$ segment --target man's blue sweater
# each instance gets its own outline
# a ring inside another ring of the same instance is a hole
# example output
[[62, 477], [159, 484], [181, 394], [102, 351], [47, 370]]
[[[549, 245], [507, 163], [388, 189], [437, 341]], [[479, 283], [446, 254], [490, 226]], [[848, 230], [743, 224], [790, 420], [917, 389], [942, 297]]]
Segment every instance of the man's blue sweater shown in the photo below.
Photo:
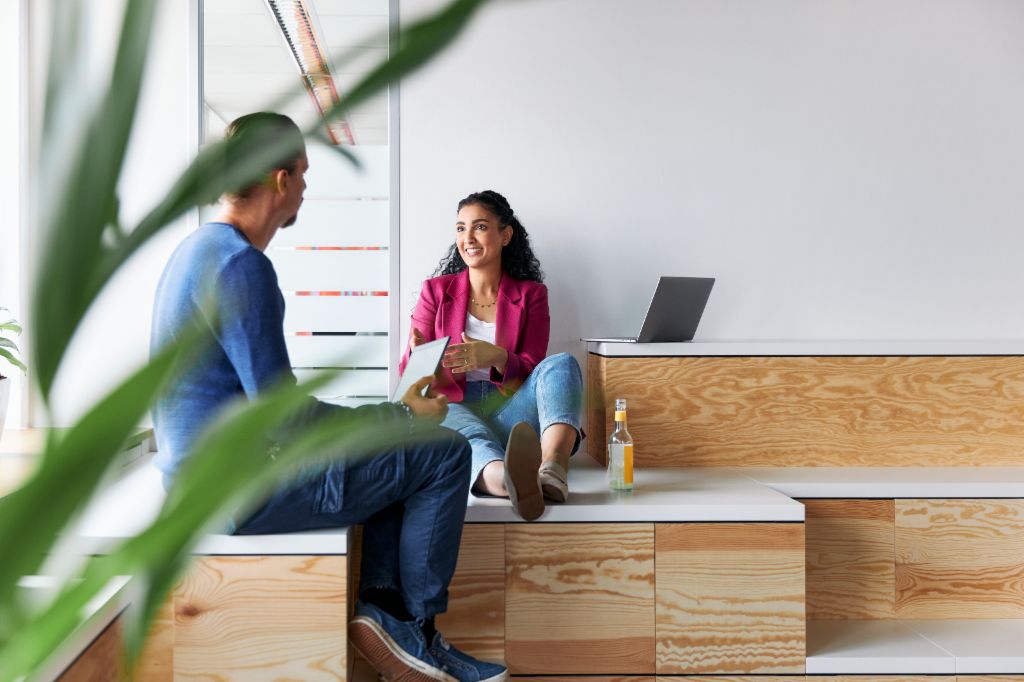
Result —
[[[153, 352], [176, 339], [193, 319], [210, 328], [216, 341], [190, 369], [173, 379], [169, 388], [154, 407], [153, 413], [158, 452], [153, 461], [169, 481], [178, 470], [204, 426], [230, 402], [244, 396], [251, 400], [272, 386], [296, 381], [291, 368], [283, 330], [285, 305], [271, 261], [234, 226], [224, 223], [207, 223], [183, 241], [173, 253], [163, 273], [156, 294], [150, 345]], [[373, 421], [408, 420], [402, 407], [389, 403], [352, 410], [311, 400], [307, 410], [289, 425], [293, 430], [329, 411], [343, 410]], [[332, 497], [340, 498], [340, 489]]]

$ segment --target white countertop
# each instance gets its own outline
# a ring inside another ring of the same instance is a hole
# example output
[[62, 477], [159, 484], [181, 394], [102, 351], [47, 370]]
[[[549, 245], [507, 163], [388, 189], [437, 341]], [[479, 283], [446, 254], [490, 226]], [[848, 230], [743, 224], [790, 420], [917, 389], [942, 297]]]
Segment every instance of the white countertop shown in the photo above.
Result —
[[[121, 613], [128, 603], [127, 588], [131, 580], [130, 576], [116, 576], [83, 608], [84, 621], [64, 642], [37, 671], [33, 679], [45, 681], [58, 679], [79, 656]], [[63, 584], [59, 579], [49, 576], [25, 576], [18, 582], [18, 589], [22, 596], [29, 600], [38, 599], [44, 603], [62, 588]]]
[[1024, 498], [1024, 467], [791, 467], [787, 468], [739, 468], [733, 470], [790, 497], [800, 499], [823, 498], [874, 498], [885, 499], [908, 498]]
[[[582, 452], [573, 459], [569, 473], [570, 497], [565, 504], [549, 504], [539, 522], [800, 522], [804, 520], [803, 505], [755, 481], [736, 470], [687, 468], [659, 469], [637, 469], [635, 479], [635, 490], [631, 493], [612, 492], [607, 485], [604, 468]], [[513, 514], [508, 499], [471, 496], [465, 521], [473, 523], [522, 521]]]
[[1024, 340], [975, 341], [961, 340], [938, 341], [932, 340], [700, 340], [680, 343], [616, 343], [589, 341], [585, 340], [589, 353], [610, 357], [651, 356], [811, 356], [815, 357], [826, 356], [1013, 356], [1024, 355]]
[[1024, 673], [1024, 620], [1004, 619], [992, 620], [914, 620], [902, 621], [909, 627], [955, 657], [956, 673], [963, 674]]
[[[69, 535], [74, 538], [76, 548], [83, 553], [103, 554], [124, 539], [135, 535], [156, 518], [165, 497], [160, 472], [148, 462], [143, 462], [129, 471], [88, 508]], [[296, 533], [265, 535], [246, 535], [208, 534], [200, 542], [192, 554], [209, 555], [279, 555], [312, 554], [344, 555], [348, 553], [349, 540], [347, 527]]]
[[1024, 674], [1024, 620], [1003, 619], [996, 620], [811, 621], [807, 622], [807, 674]]
[[952, 655], [900, 621], [807, 621], [807, 650], [806, 675], [853, 674], [956, 674], [955, 660]]

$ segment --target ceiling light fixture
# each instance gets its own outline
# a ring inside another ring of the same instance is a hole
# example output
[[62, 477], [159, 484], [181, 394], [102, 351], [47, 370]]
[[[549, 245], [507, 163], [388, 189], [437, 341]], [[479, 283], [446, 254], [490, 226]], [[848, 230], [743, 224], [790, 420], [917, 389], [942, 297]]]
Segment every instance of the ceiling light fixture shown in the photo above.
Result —
[[340, 100], [326, 55], [322, 49], [313, 22], [308, 0], [265, 0], [278, 25], [298, 68], [305, 87], [325, 124], [328, 136], [333, 144], [356, 144], [349, 123], [343, 118], [336, 118], [330, 122], [326, 120], [325, 113], [337, 105]]

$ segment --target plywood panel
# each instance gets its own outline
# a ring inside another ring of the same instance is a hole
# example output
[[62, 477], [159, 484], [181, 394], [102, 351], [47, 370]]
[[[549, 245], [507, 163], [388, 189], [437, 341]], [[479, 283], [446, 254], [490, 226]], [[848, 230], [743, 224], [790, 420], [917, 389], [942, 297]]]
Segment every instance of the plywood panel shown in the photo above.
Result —
[[111, 623], [68, 668], [58, 679], [61, 682], [119, 682], [128, 678], [124, 673], [123, 657], [124, 653], [121, 621], [119, 617]]
[[1024, 675], [961, 675], [957, 676], [957, 682], [1024, 682]]
[[805, 500], [807, 619], [886, 619], [895, 617], [894, 500]]
[[658, 677], [656, 682], [805, 682], [805, 676], [774, 676], [770, 675], [766, 676], [761, 675], [755, 676], [705, 676], [686, 676]]
[[[606, 400], [619, 396], [630, 400], [630, 430], [636, 442], [637, 466], [993, 466], [1024, 465], [1024, 357], [663, 357], [659, 358], [603, 358], [604, 429], [613, 419]], [[595, 438], [591, 443], [592, 453], [604, 445]]]
[[506, 526], [506, 659], [511, 673], [518, 674], [654, 674], [654, 524], [516, 524]]
[[1024, 500], [896, 500], [896, 613], [898, 618], [1024, 618]]
[[437, 627], [455, 645], [472, 656], [489, 661], [503, 661], [505, 653], [505, 555], [504, 540], [505, 526], [501, 524], [467, 524], [464, 529], [455, 576], [450, 586], [448, 611], [437, 618]]
[[345, 680], [347, 675], [346, 556], [227, 556], [199, 558], [175, 593], [175, 638], [174, 679], [262, 680], [289, 679], [318, 680]]
[[143, 651], [136, 664], [133, 679], [137, 682], [173, 682], [174, 628], [174, 597], [171, 593], [158, 611], [150, 628]]
[[554, 676], [532, 677], [523, 677], [517, 676], [514, 682], [655, 682], [655, 677], [651, 676], [620, 676], [616, 677], [602, 676], [582, 676], [560, 677]]
[[657, 614], [657, 674], [706, 674], [803, 673], [805, 661], [804, 556], [804, 524], [656, 524]]
[[806, 676], [806, 682], [957, 682], [956, 676], [931, 675], [848, 675], [833, 676]]
[[613, 419], [613, 414], [606, 414], [607, 406], [614, 407], [615, 395], [606, 395], [605, 366], [606, 362], [605, 358], [592, 354], [588, 354], [586, 404], [588, 437], [585, 441], [590, 455], [600, 463], [607, 464], [606, 457], [606, 444], [610, 433], [608, 429], [609, 419]]

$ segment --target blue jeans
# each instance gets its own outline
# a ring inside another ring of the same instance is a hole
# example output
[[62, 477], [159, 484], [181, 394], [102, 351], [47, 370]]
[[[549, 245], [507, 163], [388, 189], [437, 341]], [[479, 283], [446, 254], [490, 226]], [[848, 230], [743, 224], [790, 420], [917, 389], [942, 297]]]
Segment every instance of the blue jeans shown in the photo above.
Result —
[[463, 402], [450, 404], [447, 417], [441, 425], [459, 432], [468, 439], [472, 448], [471, 490], [485, 466], [495, 460], [504, 460], [505, 450], [504, 445], [513, 426], [520, 422], [528, 422], [540, 435], [552, 424], [566, 424], [578, 431], [572, 453], [576, 453], [581, 441], [580, 423], [582, 400], [582, 374], [577, 360], [569, 352], [546, 357], [537, 365], [517, 392], [508, 399], [503, 398], [493, 383], [486, 381], [467, 382]]
[[[393, 589], [402, 594], [408, 611], [417, 618], [428, 618], [447, 610], [448, 586], [454, 574], [466, 511], [470, 465], [470, 447], [463, 436], [440, 427], [415, 441], [390, 451], [356, 460], [334, 462], [316, 476], [281, 489], [236, 530], [236, 534], [262, 534], [294, 532], [364, 523], [360, 593], [373, 588]], [[324, 490], [344, 490], [340, 499], [324, 504]]]

